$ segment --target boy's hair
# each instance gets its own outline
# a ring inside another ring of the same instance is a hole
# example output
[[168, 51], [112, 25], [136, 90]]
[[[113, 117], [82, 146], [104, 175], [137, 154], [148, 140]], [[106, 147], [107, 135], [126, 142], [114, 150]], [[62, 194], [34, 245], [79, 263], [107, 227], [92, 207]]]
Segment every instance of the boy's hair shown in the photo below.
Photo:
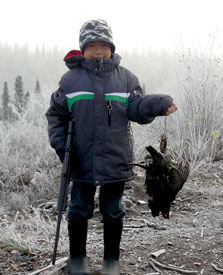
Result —
[[98, 41], [109, 43], [111, 47], [111, 52], [114, 53], [115, 51], [115, 46], [113, 42], [112, 30], [106, 21], [99, 19], [97, 20], [91, 20], [84, 23], [80, 30], [79, 41], [80, 51], [81, 49], [82, 54], [84, 54], [84, 49], [87, 43]]

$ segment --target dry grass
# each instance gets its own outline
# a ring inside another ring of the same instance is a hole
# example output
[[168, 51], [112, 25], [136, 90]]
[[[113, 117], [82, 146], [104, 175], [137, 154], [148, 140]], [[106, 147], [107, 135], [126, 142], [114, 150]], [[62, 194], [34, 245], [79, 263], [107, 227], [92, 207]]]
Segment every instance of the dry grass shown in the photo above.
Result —
[[[1, 124], [0, 141], [1, 146], [0, 171], [0, 180], [1, 198], [3, 203], [13, 209], [25, 208], [29, 204], [39, 198], [54, 195], [57, 186], [55, 177], [59, 174], [54, 171], [59, 164], [54, 152], [49, 144], [47, 132], [47, 125], [45, 116], [47, 101], [46, 99], [33, 97], [31, 100], [32, 106], [29, 106], [26, 112], [22, 115], [20, 115], [19, 119], [11, 123]], [[40, 173], [39, 181], [32, 180], [36, 172]]]
[[[1, 234], [0, 242], [7, 246], [12, 250], [17, 250], [21, 252], [34, 253], [39, 252], [44, 253], [48, 253], [49, 251], [53, 251], [54, 240], [56, 228], [56, 220], [51, 217], [46, 213], [41, 212], [42, 210], [29, 207], [29, 210], [18, 211], [14, 213], [13, 218], [10, 213], [6, 214], [4, 209], [4, 214], [1, 214], [1, 219], [0, 236]], [[68, 247], [67, 242], [67, 229], [66, 222], [62, 221], [61, 227], [60, 236], [58, 247], [58, 251], [62, 253], [66, 252]], [[65, 215], [63, 218], [65, 219]]]

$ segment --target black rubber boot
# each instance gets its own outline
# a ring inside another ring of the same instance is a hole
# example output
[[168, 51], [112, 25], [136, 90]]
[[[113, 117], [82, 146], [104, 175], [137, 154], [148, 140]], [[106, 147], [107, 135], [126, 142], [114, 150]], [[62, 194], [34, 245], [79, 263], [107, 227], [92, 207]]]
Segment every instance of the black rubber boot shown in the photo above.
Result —
[[68, 225], [69, 238], [70, 242], [70, 254], [69, 269], [70, 275], [90, 275], [90, 272], [87, 264], [86, 255], [86, 245], [87, 233], [88, 225], [87, 220], [72, 220]]
[[120, 248], [120, 244], [123, 226], [122, 222], [115, 222], [111, 223], [105, 223], [104, 226], [104, 259], [103, 268], [101, 274], [102, 275], [120, 275], [120, 266], [119, 262]]

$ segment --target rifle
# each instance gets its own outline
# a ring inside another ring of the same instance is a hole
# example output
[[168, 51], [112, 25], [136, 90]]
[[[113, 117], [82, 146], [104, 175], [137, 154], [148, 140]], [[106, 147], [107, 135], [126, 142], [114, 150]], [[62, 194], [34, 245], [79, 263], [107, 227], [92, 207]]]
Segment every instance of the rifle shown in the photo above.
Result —
[[55, 265], [56, 255], [59, 237], [60, 230], [60, 226], [63, 212], [65, 212], [67, 207], [67, 198], [68, 188], [70, 180], [70, 164], [72, 144], [73, 128], [73, 120], [69, 121], [68, 133], [65, 150], [65, 154], [63, 164], [60, 186], [60, 187], [57, 204], [58, 218], [57, 223], [56, 234], [55, 239], [53, 256], [52, 261], [52, 265]]

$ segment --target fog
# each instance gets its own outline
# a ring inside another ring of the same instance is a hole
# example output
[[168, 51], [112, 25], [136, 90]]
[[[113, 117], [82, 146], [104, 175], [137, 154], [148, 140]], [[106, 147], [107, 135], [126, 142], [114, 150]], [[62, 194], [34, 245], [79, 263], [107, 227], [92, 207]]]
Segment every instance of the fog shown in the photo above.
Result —
[[24, 88], [30, 92], [34, 89], [37, 76], [41, 85], [50, 89], [55, 89], [61, 75], [67, 70], [62, 59], [69, 50], [79, 48], [78, 41], [79, 29], [86, 20], [100, 18], [106, 20], [112, 28], [116, 50], [122, 57], [122, 64], [132, 70], [149, 89], [155, 89], [160, 86], [171, 77], [175, 72], [174, 64], [180, 55], [189, 48], [196, 49], [200, 52], [205, 51], [214, 40], [212, 49], [215, 54], [222, 55], [223, 33], [222, 0], [171, 0], [167, 1], [163, 0], [113, 1], [98, 1], [86, 0], [82, 3], [71, 0], [60, 1], [56, 0], [22, 0], [18, 1], [8, 0], [0, 2], [1, 15], [0, 20], [0, 91], [2, 91], [4, 82], [8, 82], [10, 91], [13, 92], [14, 80], [17, 75], [21, 75], [24, 80]]
[[86, 20], [100, 18], [108, 21], [113, 30], [115, 44], [118, 51], [122, 49], [132, 49], [136, 48], [140, 49], [150, 47], [157, 49], [167, 48], [174, 50], [181, 40], [187, 46], [194, 42], [203, 43], [207, 42], [208, 35], [219, 29], [219, 39], [222, 39], [223, 24], [222, 9], [223, 4], [221, 0], [155, 0], [141, 0], [137, 1], [127, 0], [120, 1], [116, 0], [111, 1], [101, 0], [96, 1], [86, 0], [83, 3], [71, 0], [66, 0], [62, 1], [56, 0], [22, 0], [18, 1], [10, 0], [0, 2], [1, 15], [0, 20], [0, 26], [1, 42], [12, 44], [17, 43], [22, 44], [26, 43], [33, 48], [37, 44], [44, 44], [47, 46], [63, 48], [67, 50], [74, 47], [78, 48], [78, 39], [79, 29]]

